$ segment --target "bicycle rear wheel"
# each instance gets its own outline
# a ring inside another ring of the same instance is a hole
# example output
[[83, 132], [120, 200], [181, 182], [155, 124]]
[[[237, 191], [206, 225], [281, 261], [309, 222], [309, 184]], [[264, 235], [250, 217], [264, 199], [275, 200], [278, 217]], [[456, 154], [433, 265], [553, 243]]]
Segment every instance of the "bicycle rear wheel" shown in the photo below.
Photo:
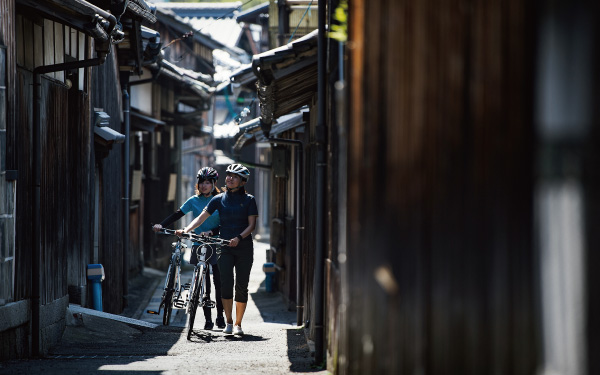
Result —
[[195, 281], [195, 285], [193, 287], [193, 293], [190, 300], [188, 327], [187, 339], [190, 340], [195, 320], [196, 311], [200, 301], [201, 290], [203, 285], [204, 274], [203, 269], [205, 268], [201, 265], [200, 269], [196, 269]]
[[164, 300], [163, 325], [169, 325], [172, 311], [172, 301], [174, 293], [175, 285], [175, 280], [177, 271], [175, 266], [170, 265], [167, 285], [165, 292]]

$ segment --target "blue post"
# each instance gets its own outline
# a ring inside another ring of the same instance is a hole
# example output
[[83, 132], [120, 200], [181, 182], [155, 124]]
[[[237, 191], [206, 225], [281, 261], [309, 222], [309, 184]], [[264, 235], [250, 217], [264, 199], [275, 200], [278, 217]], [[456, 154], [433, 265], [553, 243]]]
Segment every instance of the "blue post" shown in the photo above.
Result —
[[88, 264], [87, 273], [87, 277], [90, 281], [92, 286], [92, 290], [93, 308], [96, 310], [101, 311], [103, 310], [102, 303], [102, 289], [101, 282], [105, 279], [104, 269], [101, 264]]
[[275, 264], [273, 263], [264, 263], [263, 266], [263, 272], [264, 270], [266, 276], [265, 281], [265, 288], [267, 292], [272, 292], [273, 290], [273, 280], [276, 270]]
[[91, 280], [92, 292], [93, 305], [93, 309], [100, 311], [103, 311], [102, 304], [102, 291], [101, 282], [96, 280]]

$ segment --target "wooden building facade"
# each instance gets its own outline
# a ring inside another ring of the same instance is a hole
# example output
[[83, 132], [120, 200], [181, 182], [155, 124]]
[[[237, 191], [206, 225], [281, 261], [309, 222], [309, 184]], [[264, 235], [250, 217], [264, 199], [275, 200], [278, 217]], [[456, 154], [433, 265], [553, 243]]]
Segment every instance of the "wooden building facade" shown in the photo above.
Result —
[[[315, 344], [317, 362], [334, 373], [455, 374], [597, 374], [600, 363], [593, 355], [598, 345], [595, 253], [598, 212], [598, 71], [598, 5], [592, 2], [539, 1], [534, 4], [515, 1], [422, 2], [377, 0], [327, 1], [328, 12], [347, 6], [346, 44], [326, 38], [317, 53], [325, 59], [324, 92], [307, 87], [314, 97], [306, 105], [303, 125], [276, 135], [293, 142], [271, 142], [273, 155], [271, 256], [278, 266], [276, 285], [286, 301], [299, 312], [298, 320]], [[290, 103], [286, 78], [299, 79], [305, 50], [291, 45], [254, 57], [262, 115], [258, 124], [247, 123], [244, 132], [264, 141], [279, 124], [278, 115], [266, 118]], [[285, 65], [281, 56], [295, 48], [296, 61]], [[341, 23], [327, 12], [323, 24]], [[302, 148], [301, 164], [297, 164], [297, 149]]]
[[[328, 316], [338, 322], [327, 326], [329, 366], [338, 373], [513, 374], [596, 374], [600, 363], [594, 354], [598, 344], [596, 257], [598, 210], [598, 79], [598, 4], [591, 2], [540, 1], [532, 3], [515, 1], [419, 2], [349, 1], [347, 64], [347, 121], [337, 142], [348, 142], [346, 175], [330, 182], [330, 186], [346, 187], [347, 217], [329, 228], [341, 227], [338, 246], [331, 246], [326, 261], [339, 284], [328, 284], [330, 300], [339, 299], [338, 308], [327, 303]], [[330, 145], [338, 132], [330, 131]]]
[[[178, 135], [182, 139], [184, 128], [165, 130], [165, 118], [177, 113], [181, 96], [199, 110], [197, 117], [210, 106], [211, 87], [203, 81], [200, 73], [185, 71], [160, 59], [160, 33], [145, 26], [156, 22], [156, 16], [144, 0], [117, 1], [45, 0], [2, 0], [0, 4], [0, 114], [1, 196], [0, 217], [2, 244], [0, 254], [0, 311], [5, 318], [0, 324], [0, 359], [23, 357], [47, 352], [60, 338], [64, 329], [67, 305], [73, 303], [89, 307], [91, 299], [87, 278], [87, 265], [93, 263], [103, 264], [106, 278], [103, 282], [103, 311], [120, 314], [127, 305], [128, 279], [139, 272], [145, 263], [142, 238], [144, 222], [143, 197], [165, 200], [165, 196], [145, 192], [140, 172], [146, 162], [151, 180], [164, 171], [158, 167], [159, 162], [167, 165], [169, 171], [177, 171], [181, 144], [172, 141]], [[148, 112], [131, 115], [132, 75], [141, 75], [145, 70], [150, 78], [149, 83], [153, 88]], [[144, 154], [143, 141], [149, 139], [148, 133], [160, 140]], [[166, 190], [173, 185], [170, 178], [158, 180], [159, 191]], [[188, 132], [197, 130], [190, 115]]]

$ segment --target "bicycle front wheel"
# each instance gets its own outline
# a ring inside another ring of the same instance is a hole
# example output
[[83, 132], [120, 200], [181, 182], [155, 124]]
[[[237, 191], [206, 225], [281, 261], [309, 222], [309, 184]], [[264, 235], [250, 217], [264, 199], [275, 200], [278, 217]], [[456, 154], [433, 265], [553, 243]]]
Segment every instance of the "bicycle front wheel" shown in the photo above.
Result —
[[203, 266], [200, 267], [195, 270], [196, 273], [194, 278], [195, 280], [195, 284], [193, 287], [193, 293], [190, 300], [189, 314], [188, 327], [187, 339], [190, 340], [192, 335], [196, 312], [200, 301], [201, 289], [203, 282], [204, 277]]
[[177, 271], [175, 266], [171, 265], [169, 268], [169, 272], [166, 290], [165, 291], [164, 304], [163, 321], [163, 325], [169, 325], [172, 311], [172, 301], [175, 289], [175, 280]]

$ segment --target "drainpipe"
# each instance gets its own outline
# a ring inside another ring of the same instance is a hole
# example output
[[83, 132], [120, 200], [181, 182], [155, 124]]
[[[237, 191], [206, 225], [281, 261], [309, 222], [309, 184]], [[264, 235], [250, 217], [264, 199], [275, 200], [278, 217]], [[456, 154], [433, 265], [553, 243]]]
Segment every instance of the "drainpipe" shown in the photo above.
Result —
[[129, 228], [130, 202], [130, 170], [129, 172], [130, 164], [130, 97], [129, 93], [130, 89], [129, 83], [130, 71], [122, 71], [120, 75], [122, 91], [123, 113], [123, 117], [125, 138], [123, 146], [123, 196], [122, 200], [123, 220], [123, 268], [122, 272], [123, 302], [123, 307], [127, 307], [128, 303], [128, 284], [129, 262], [129, 242], [130, 232]]
[[302, 282], [302, 244], [304, 227], [302, 225], [302, 213], [301, 209], [302, 187], [303, 143], [302, 141], [298, 140], [275, 138], [269, 138], [269, 142], [272, 144], [282, 144], [296, 146], [295, 168], [296, 172], [295, 178], [296, 184], [295, 190], [296, 198], [295, 204], [296, 220], [296, 300], [297, 322], [297, 326], [303, 326], [303, 309], [304, 307], [301, 280]]
[[33, 101], [33, 122], [32, 137], [33, 141], [32, 158], [33, 164], [32, 168], [33, 180], [33, 199], [32, 214], [33, 218], [32, 259], [31, 265], [32, 273], [32, 294], [31, 298], [32, 320], [32, 354], [39, 357], [40, 351], [40, 300], [41, 288], [40, 284], [41, 262], [41, 233], [40, 206], [41, 166], [42, 162], [41, 141], [41, 130], [42, 126], [41, 111], [42, 88], [41, 85], [41, 75], [48, 73], [89, 67], [103, 64], [106, 58], [106, 53], [99, 53], [99, 57], [86, 60], [77, 61], [37, 67], [33, 69], [34, 90]]
[[278, 38], [279, 46], [285, 45], [286, 39], [287, 34], [289, 34], [289, 13], [288, 6], [286, 0], [277, 0], [278, 8]]
[[315, 281], [314, 286], [315, 308], [315, 363], [320, 364], [324, 363], [324, 253], [325, 211], [324, 207], [326, 158], [325, 149], [326, 121], [326, 38], [326, 1], [318, 1], [318, 118], [316, 130], [317, 162], [317, 170], [316, 219]]

